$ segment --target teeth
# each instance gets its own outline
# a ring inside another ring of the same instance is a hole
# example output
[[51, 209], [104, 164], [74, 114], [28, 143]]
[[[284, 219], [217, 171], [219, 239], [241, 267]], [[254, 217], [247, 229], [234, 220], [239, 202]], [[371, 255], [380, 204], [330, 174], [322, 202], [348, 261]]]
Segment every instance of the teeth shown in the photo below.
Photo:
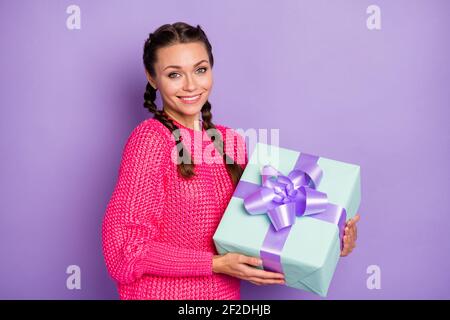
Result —
[[196, 100], [199, 96], [198, 94], [197, 96], [191, 97], [181, 97], [181, 99], [191, 101]]

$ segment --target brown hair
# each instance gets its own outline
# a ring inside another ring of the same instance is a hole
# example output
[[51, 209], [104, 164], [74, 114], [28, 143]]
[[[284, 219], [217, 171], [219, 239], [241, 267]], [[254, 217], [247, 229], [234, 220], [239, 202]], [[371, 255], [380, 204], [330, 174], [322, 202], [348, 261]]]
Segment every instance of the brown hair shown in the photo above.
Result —
[[[178, 22], [173, 24], [167, 24], [163, 25], [150, 34], [144, 45], [143, 56], [144, 65], [149, 74], [153, 77], [156, 75], [154, 67], [157, 58], [156, 54], [158, 49], [164, 47], [180, 43], [202, 42], [206, 47], [211, 67], [213, 67], [214, 61], [212, 51], [212, 47], [206, 35], [199, 25], [195, 27], [183, 22]], [[191, 156], [182, 142], [179, 134], [175, 134], [175, 130], [179, 129], [169, 116], [162, 110], [158, 110], [155, 103], [156, 95], [156, 90], [147, 82], [146, 89], [144, 96], [144, 107], [154, 114], [154, 119], [156, 119], [169, 129], [175, 137], [179, 160], [177, 167], [180, 174], [186, 178], [190, 178], [195, 175], [194, 166]], [[203, 127], [208, 133], [216, 148], [222, 156], [229, 174], [235, 186], [242, 175], [243, 170], [241, 166], [233, 161], [224, 151], [220, 135], [210, 133], [216, 128], [212, 121], [211, 105], [208, 100], [202, 107], [201, 112]], [[189, 162], [184, 162], [184, 155], [187, 155]]]

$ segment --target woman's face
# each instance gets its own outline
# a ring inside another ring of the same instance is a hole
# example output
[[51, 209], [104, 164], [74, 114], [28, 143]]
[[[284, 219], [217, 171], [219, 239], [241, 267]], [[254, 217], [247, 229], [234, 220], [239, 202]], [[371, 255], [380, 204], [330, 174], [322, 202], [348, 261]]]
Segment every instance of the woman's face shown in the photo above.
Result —
[[198, 119], [202, 107], [207, 100], [213, 84], [212, 72], [206, 49], [203, 43], [199, 42], [178, 44], [163, 48], [160, 48], [157, 52], [157, 61], [155, 65], [156, 78], [154, 79], [146, 72], [147, 77], [151, 85], [159, 90], [163, 101], [165, 111], [170, 115], [174, 116], [176, 120], [189, 124]]

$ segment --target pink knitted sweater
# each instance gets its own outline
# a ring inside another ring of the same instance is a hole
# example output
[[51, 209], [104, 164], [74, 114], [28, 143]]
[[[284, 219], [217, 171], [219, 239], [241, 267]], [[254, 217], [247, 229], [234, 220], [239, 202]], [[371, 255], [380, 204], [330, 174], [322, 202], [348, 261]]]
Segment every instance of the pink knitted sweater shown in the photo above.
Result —
[[[181, 130], [182, 140], [194, 159], [196, 176], [192, 179], [185, 179], [178, 174], [172, 151], [175, 145], [175, 139], [169, 130], [157, 120], [151, 118], [143, 121], [132, 131], [124, 148], [116, 185], [107, 207], [102, 226], [102, 240], [104, 257], [108, 272], [117, 283], [120, 299], [240, 299], [240, 279], [223, 274], [212, 272], [212, 257], [217, 253], [212, 238], [235, 188], [223, 162], [219, 163], [198, 163], [205, 154], [214, 155], [215, 151], [210, 139], [204, 139], [205, 130], [199, 132], [175, 122]], [[248, 160], [244, 139], [233, 130], [224, 126], [216, 125], [223, 138], [226, 152], [232, 143], [233, 154], [226, 153], [245, 168]]]

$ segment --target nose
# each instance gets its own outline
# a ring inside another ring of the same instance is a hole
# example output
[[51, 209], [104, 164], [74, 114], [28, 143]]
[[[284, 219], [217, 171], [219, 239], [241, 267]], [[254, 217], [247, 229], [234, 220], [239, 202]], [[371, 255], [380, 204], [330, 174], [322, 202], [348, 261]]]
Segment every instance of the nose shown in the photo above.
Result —
[[194, 79], [189, 75], [186, 76], [186, 81], [184, 83], [183, 90], [188, 91], [195, 91], [197, 87], [197, 84], [196, 84]]

